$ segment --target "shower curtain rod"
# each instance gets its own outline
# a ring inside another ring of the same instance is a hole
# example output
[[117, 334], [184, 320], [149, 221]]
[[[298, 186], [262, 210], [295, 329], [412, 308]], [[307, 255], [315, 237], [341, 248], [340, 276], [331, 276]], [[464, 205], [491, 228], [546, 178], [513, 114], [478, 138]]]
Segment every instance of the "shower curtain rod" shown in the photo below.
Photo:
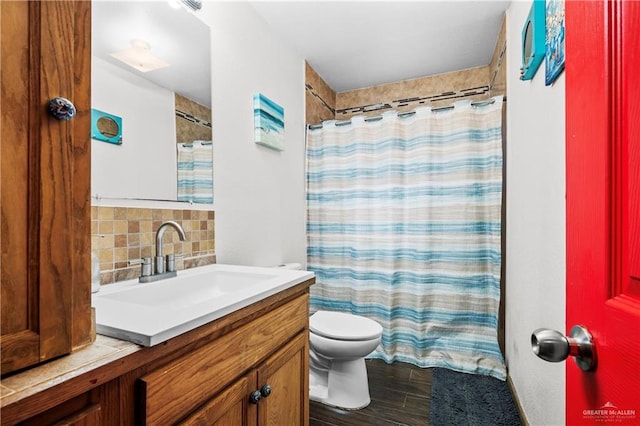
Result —
[[[470, 106], [483, 106], [490, 105], [496, 102], [494, 98], [478, 101], [471, 101]], [[456, 107], [453, 105], [446, 106], [433, 108], [430, 111], [435, 112], [454, 109]], [[382, 115], [373, 116], [365, 117], [364, 122], [373, 122], [381, 120], [383, 117]], [[409, 111], [407, 112], [397, 112], [398, 117], [403, 118], [411, 116], [415, 114], [415, 111]], [[351, 119], [347, 120], [337, 121], [335, 123], [336, 126], [342, 126], [346, 125], [351, 124]], [[312, 124], [308, 125], [308, 129], [313, 130], [322, 128], [323, 124], [319, 123], [320, 124]], [[506, 102], [506, 97], [503, 97], [503, 102]]]

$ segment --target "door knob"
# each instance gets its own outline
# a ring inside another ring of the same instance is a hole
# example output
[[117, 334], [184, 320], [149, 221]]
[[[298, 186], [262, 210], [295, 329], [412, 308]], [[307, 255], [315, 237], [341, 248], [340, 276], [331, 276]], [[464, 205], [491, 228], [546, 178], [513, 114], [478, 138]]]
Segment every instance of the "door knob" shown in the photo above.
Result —
[[249, 402], [253, 404], [258, 404], [258, 403], [262, 397], [260, 390], [256, 390], [252, 392], [249, 397]]
[[270, 385], [269, 384], [265, 384], [261, 389], [260, 392], [263, 398], [267, 398], [271, 393], [272, 390]]
[[50, 114], [59, 120], [69, 120], [76, 116], [76, 109], [72, 102], [65, 98], [59, 97], [55, 97], [49, 101], [48, 106], [48, 110]]
[[584, 326], [576, 325], [571, 329], [569, 338], [558, 331], [547, 329], [538, 329], [533, 332], [531, 336], [531, 344], [533, 352], [542, 359], [551, 362], [559, 362], [564, 360], [569, 356], [573, 356], [576, 363], [583, 371], [595, 371], [597, 364], [597, 359], [595, 343], [591, 334]]

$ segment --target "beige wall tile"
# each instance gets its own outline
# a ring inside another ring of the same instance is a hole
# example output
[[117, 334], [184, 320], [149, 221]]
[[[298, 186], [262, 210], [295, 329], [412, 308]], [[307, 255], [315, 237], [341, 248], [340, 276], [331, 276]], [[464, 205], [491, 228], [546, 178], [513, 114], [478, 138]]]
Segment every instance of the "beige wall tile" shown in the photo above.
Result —
[[128, 208], [127, 211], [127, 219], [131, 221], [132, 220], [139, 220], [141, 217], [141, 208]]
[[502, 22], [501, 28], [498, 37], [492, 59], [489, 65], [490, 71], [490, 80], [491, 96], [502, 95], [506, 95], [506, 16]]
[[212, 117], [212, 113], [210, 109], [176, 93], [175, 95], [176, 125], [177, 143], [190, 143], [195, 140], [212, 141], [212, 129], [211, 125]]
[[335, 118], [336, 100], [336, 94], [308, 63], [305, 62], [305, 94], [306, 122], [309, 124], [316, 124], [326, 120], [331, 120]]
[[155, 231], [164, 220], [175, 220], [183, 226], [187, 235], [187, 241], [181, 243], [178, 233], [170, 228], [164, 236], [164, 254], [181, 254], [185, 257], [177, 262], [178, 269], [189, 268], [215, 262], [214, 249], [214, 239], [215, 215], [213, 211], [132, 208], [124, 207], [100, 207], [92, 206], [92, 219], [91, 234], [92, 249], [99, 254], [102, 285], [126, 279], [136, 278], [139, 274], [139, 267], [130, 267], [128, 261], [145, 257], [155, 256]]
[[115, 207], [114, 210], [114, 219], [118, 220], [118, 219], [122, 220], [123, 219], [127, 219], [127, 208], [123, 207]]
[[388, 110], [394, 110], [402, 112], [409, 111], [421, 106], [439, 106], [448, 105], [458, 100], [468, 99], [473, 100], [489, 98], [489, 67], [485, 66], [408, 80], [345, 92], [337, 93], [336, 98], [336, 119], [340, 120], [349, 118], [355, 115], [364, 115], [368, 116], [377, 115]]
[[98, 219], [101, 220], [113, 220], [114, 218], [114, 211], [113, 207], [98, 207]]

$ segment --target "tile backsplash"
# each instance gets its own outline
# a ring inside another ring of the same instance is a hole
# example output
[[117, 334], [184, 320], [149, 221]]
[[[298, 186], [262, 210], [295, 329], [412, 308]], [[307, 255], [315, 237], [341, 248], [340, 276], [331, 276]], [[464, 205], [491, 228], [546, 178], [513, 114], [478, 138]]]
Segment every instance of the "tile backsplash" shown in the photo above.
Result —
[[96, 206], [91, 207], [91, 236], [92, 250], [98, 254], [100, 260], [101, 284], [107, 284], [119, 281], [137, 278], [140, 274], [140, 265], [130, 265], [128, 261], [155, 256], [155, 241], [156, 231], [164, 221], [173, 220], [182, 226], [186, 234], [186, 241], [180, 241], [177, 233], [171, 227], [165, 232], [163, 240], [164, 254], [183, 255], [175, 259], [177, 270], [215, 263], [214, 222], [214, 211], [198, 210], [182, 210], [151, 208]]

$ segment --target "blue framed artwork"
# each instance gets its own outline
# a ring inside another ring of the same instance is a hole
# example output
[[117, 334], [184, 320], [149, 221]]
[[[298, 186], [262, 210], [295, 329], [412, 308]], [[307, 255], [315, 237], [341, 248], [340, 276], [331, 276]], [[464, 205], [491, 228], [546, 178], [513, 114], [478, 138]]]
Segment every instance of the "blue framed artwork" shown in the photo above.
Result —
[[546, 34], [545, 67], [545, 85], [550, 86], [564, 69], [565, 61], [565, 29], [564, 20], [565, 16], [564, 7], [564, 0], [548, 0], [546, 6]]
[[96, 109], [91, 109], [91, 138], [101, 141], [113, 144], [120, 145], [122, 144], [122, 118]]
[[257, 93], [253, 95], [254, 115], [255, 143], [280, 151], [284, 150], [284, 108], [261, 94]]

